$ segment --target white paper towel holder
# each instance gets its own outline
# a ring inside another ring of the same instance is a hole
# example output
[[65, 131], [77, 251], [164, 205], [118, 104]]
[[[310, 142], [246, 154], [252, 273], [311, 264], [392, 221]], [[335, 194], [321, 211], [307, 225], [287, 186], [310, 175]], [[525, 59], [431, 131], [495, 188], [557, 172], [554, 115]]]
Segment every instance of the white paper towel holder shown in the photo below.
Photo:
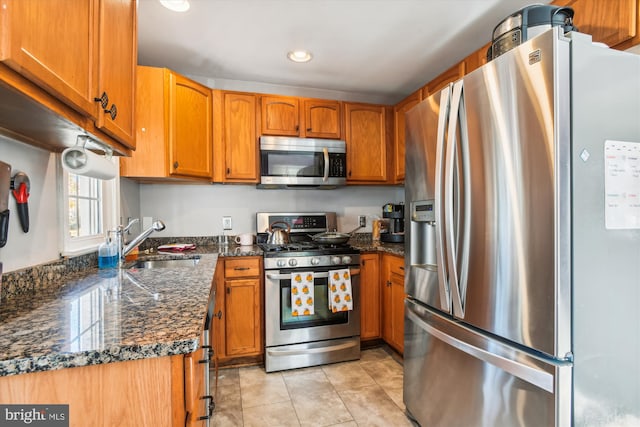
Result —
[[[61, 158], [62, 168], [71, 173], [106, 180], [112, 179], [116, 177], [116, 169], [111, 160], [114, 151], [109, 147], [91, 138], [87, 135], [78, 135], [75, 147], [66, 148], [62, 153]], [[105, 152], [104, 156], [95, 153], [86, 148], [87, 143]]]

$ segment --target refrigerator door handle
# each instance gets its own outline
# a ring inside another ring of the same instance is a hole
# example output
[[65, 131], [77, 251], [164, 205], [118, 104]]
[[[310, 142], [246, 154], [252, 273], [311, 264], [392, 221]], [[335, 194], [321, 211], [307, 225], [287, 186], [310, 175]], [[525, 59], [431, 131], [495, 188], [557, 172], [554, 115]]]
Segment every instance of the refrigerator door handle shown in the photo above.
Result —
[[440, 309], [451, 314], [451, 298], [448, 280], [448, 267], [446, 262], [445, 249], [445, 224], [443, 210], [442, 194], [443, 186], [443, 172], [442, 163], [444, 159], [444, 151], [446, 143], [446, 132], [447, 120], [449, 116], [450, 94], [451, 84], [441, 90], [440, 95], [440, 107], [438, 121], [436, 148], [436, 160], [434, 201], [435, 219], [436, 250], [438, 283], [440, 299]]
[[490, 364], [518, 378], [550, 393], [554, 393], [554, 375], [496, 354], [490, 352], [458, 339], [432, 326], [421, 318], [420, 314], [413, 309], [410, 304], [405, 304], [405, 313], [408, 318], [426, 332], [441, 341], [482, 361]]
[[454, 230], [454, 168], [456, 157], [456, 132], [458, 124], [458, 113], [460, 106], [461, 86], [462, 82], [460, 81], [453, 86], [451, 98], [451, 106], [449, 114], [445, 160], [444, 183], [444, 196], [445, 242], [447, 266], [449, 275], [449, 287], [451, 295], [452, 305], [452, 311], [454, 315], [463, 318], [464, 314], [459, 291], [459, 279], [457, 267], [457, 251], [456, 238]]

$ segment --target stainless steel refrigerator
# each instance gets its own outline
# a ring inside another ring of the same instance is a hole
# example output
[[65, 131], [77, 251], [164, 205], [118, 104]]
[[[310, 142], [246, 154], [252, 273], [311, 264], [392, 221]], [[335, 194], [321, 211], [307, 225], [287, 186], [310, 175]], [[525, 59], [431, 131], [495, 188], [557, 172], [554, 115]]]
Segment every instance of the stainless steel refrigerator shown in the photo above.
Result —
[[422, 426], [503, 426], [640, 425], [640, 57], [592, 43], [589, 35], [574, 33], [564, 34], [553, 28], [492, 61], [418, 104], [406, 114], [406, 240], [404, 398], [408, 413]]

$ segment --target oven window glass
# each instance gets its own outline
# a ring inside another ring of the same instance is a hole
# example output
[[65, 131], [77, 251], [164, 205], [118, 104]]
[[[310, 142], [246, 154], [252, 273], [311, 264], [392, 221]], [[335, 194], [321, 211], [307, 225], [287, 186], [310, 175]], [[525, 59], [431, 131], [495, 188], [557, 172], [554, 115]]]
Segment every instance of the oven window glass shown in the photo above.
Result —
[[299, 177], [322, 177], [324, 174], [324, 157], [322, 152], [293, 152], [271, 151], [262, 151], [262, 164], [267, 169], [262, 171], [262, 175], [268, 176]]
[[348, 323], [348, 312], [344, 312], [332, 313], [328, 306], [328, 279], [318, 278], [314, 280], [314, 314], [306, 316], [292, 316], [291, 285], [291, 280], [280, 280], [280, 327], [282, 330], [303, 328], [315, 326], [322, 326]]

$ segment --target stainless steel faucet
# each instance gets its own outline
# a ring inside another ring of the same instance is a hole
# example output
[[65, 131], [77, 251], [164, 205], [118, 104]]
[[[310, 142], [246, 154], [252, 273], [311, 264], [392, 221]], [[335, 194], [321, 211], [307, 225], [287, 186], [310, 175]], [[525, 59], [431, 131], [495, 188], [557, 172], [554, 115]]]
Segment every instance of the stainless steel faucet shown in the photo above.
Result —
[[116, 230], [116, 243], [118, 250], [118, 263], [119, 267], [123, 267], [125, 257], [136, 247], [149, 237], [154, 231], [160, 231], [165, 229], [165, 224], [160, 220], [153, 222], [151, 226], [138, 235], [125, 246], [124, 243], [124, 235], [135, 223], [139, 221], [138, 218], [134, 218], [125, 226], [118, 226]]

